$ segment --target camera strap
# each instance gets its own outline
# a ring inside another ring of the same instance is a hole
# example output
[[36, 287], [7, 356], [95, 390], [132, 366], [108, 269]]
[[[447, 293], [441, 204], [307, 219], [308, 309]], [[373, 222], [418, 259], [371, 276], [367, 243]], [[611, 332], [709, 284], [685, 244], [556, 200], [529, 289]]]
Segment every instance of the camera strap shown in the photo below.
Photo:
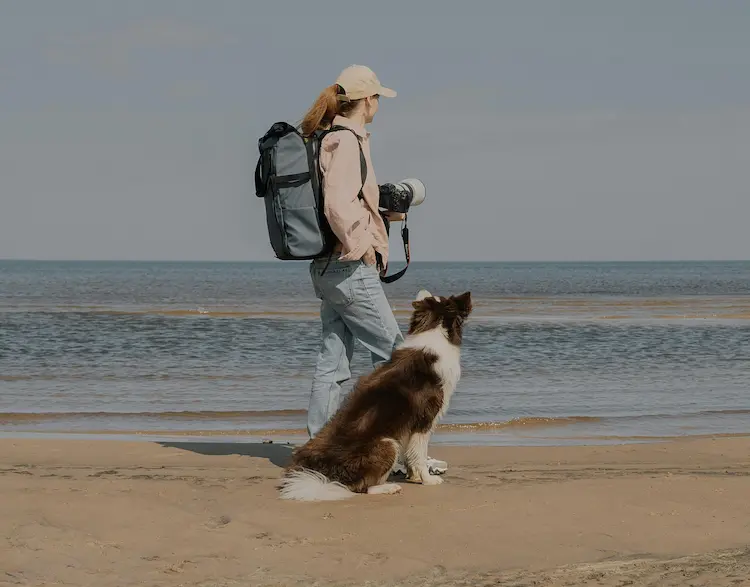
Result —
[[[377, 266], [380, 272], [380, 280], [384, 283], [389, 284], [394, 282], [402, 277], [408, 269], [410, 262], [409, 230], [407, 223], [408, 213], [404, 215], [402, 223], [401, 235], [403, 243], [406, 262], [406, 266], [398, 272], [389, 276], [385, 275], [387, 268], [383, 264], [381, 255], [376, 251]], [[387, 234], [390, 235], [390, 222], [384, 218], [385, 225]]]

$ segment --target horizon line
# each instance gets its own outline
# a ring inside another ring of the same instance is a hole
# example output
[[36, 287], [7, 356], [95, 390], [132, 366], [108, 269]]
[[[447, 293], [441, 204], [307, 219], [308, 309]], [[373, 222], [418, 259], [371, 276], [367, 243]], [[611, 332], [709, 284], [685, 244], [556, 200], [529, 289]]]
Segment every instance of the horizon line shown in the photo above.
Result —
[[[750, 262], [750, 259], [722, 259], [718, 258], [696, 259], [682, 258], [684, 259], [573, 259], [563, 260], [549, 259], [527, 260], [520, 259], [514, 260], [477, 260], [465, 259], [443, 260], [412, 260], [410, 264], [465, 263], [477, 264], [486, 263], [531, 264], [552, 263], [691, 263], [741, 263]], [[257, 263], [276, 264], [309, 263], [309, 260], [285, 260], [273, 259], [257, 260], [247, 259], [243, 260], [219, 259], [91, 259], [65, 258], [0, 258], [0, 262], [28, 262], [47, 263], [64, 262], [77, 263], [205, 263], [244, 264]], [[397, 267], [406, 263], [400, 260], [394, 263]]]

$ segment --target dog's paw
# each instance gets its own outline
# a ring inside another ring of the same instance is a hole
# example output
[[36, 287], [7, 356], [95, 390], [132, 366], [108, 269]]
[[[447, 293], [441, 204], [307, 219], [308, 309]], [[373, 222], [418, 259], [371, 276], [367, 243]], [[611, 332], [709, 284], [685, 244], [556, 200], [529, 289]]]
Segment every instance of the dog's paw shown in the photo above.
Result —
[[438, 485], [443, 483], [443, 478], [435, 475], [430, 474], [422, 478], [422, 485]]

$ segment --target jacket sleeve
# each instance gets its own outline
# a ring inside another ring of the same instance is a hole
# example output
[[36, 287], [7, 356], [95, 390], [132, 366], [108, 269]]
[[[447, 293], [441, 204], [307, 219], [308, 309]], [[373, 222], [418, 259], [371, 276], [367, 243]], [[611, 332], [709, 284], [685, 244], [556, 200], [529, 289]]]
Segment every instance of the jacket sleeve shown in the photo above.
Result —
[[321, 146], [320, 163], [323, 179], [324, 212], [333, 232], [342, 245], [341, 261], [359, 260], [366, 253], [372, 243], [372, 236], [369, 230], [369, 213], [359, 200], [358, 195], [362, 187], [361, 167], [358, 142], [353, 133], [340, 131], [326, 135]]

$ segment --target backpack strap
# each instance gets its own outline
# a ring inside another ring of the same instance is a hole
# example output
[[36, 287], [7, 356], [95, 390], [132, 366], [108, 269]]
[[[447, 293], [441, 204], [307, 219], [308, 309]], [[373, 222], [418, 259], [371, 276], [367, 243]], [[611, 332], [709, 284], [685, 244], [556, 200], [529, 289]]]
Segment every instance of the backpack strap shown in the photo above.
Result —
[[[260, 198], [265, 197], [267, 193], [271, 168], [269, 152], [262, 150], [258, 159], [255, 170], [255, 186], [256, 196]], [[265, 181], [263, 180], [263, 176], [265, 176]]]
[[262, 155], [258, 160], [255, 171], [255, 184], [256, 196], [261, 197], [265, 196], [265, 187], [262, 181], [261, 177], [261, 173]]
[[326, 134], [342, 130], [346, 130], [352, 132], [357, 139], [359, 149], [361, 173], [362, 183], [362, 187], [358, 194], [358, 199], [364, 200], [363, 191], [367, 175], [367, 165], [361, 143], [361, 138], [353, 129], [339, 125], [333, 125], [330, 129], [326, 130], [321, 137], [321, 141]]

